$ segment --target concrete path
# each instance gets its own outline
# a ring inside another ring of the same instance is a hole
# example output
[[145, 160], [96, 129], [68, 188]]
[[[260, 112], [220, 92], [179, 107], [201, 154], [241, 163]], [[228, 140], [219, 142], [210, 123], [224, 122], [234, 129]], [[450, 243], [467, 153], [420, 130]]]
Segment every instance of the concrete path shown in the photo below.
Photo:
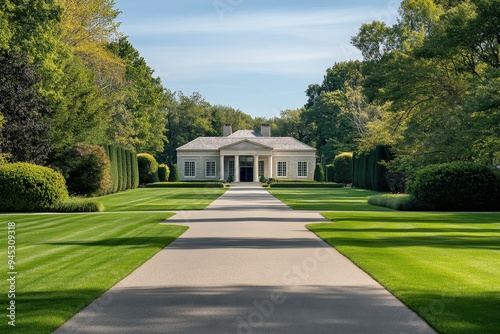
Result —
[[429, 326], [369, 276], [305, 228], [305, 224], [326, 221], [317, 213], [292, 210], [260, 187], [238, 186], [229, 190], [205, 210], [179, 212], [166, 223], [189, 225], [190, 230], [70, 320], [54, 333], [176, 333], [183, 334], [284, 333], [288, 334], [375, 333], [435, 333]]

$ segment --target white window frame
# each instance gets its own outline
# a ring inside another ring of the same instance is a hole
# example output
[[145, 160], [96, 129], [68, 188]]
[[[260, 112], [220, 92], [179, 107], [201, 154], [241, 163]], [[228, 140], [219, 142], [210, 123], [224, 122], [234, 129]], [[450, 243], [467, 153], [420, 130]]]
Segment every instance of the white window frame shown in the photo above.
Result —
[[234, 177], [235, 175], [235, 162], [234, 160], [230, 160], [228, 166], [228, 176]]
[[[205, 177], [208, 178], [215, 178], [216, 176], [216, 161], [206, 161], [205, 164]], [[210, 171], [212, 172], [211, 168], [213, 168], [213, 174], [210, 175], [209, 172]], [[209, 164], [213, 165], [209, 167]]]
[[264, 176], [264, 161], [258, 161], [258, 175], [259, 177]]
[[[277, 169], [276, 167], [277, 173], [277, 177], [287, 177], [288, 173], [288, 170], [287, 161], [278, 161], [277, 164]], [[284, 167], [284, 176], [283, 173], [283, 165]]]
[[[195, 178], [196, 176], [196, 161], [190, 160], [186, 160], [188, 161], [184, 161], [184, 177], [187, 178]], [[191, 168], [192, 169], [192, 173], [193, 175], [189, 175], [192, 174], [187, 171], [191, 172]], [[191, 165], [192, 163], [192, 167], [188, 167], [188, 165]]]
[[306, 161], [299, 161], [297, 164], [297, 177], [307, 177], [308, 175], [308, 162]]

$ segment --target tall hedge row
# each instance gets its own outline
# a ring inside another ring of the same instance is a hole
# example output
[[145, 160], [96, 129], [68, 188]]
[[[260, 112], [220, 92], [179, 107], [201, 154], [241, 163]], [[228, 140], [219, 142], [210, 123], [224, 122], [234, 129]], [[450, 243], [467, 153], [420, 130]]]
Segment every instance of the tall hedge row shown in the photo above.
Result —
[[384, 161], [389, 161], [391, 157], [388, 146], [378, 146], [368, 154], [362, 154], [353, 157], [352, 170], [352, 178], [353, 186], [358, 188], [367, 189], [378, 191], [389, 191], [390, 189], [386, 179], [386, 168], [379, 162]]
[[106, 151], [111, 161], [111, 171], [112, 183], [109, 191], [113, 193], [129, 189], [133, 189], [138, 187], [139, 174], [136, 153], [132, 151], [116, 145], [109, 145], [106, 147]]
[[500, 211], [500, 171], [492, 167], [470, 162], [458, 162], [447, 163], [428, 166], [418, 171], [415, 178], [409, 185], [408, 190], [417, 200], [420, 203], [430, 210], [449, 211]]
[[350, 152], [345, 152], [336, 156], [334, 160], [333, 166], [334, 174], [333, 181], [339, 183], [352, 183], [352, 164], [353, 154]]

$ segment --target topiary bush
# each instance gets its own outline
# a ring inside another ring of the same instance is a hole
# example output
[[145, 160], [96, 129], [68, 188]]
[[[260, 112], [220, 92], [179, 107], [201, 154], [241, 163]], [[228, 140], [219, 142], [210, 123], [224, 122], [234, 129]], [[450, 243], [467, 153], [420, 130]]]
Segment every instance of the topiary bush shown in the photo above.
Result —
[[329, 164], [327, 165], [326, 166], [326, 181], [329, 182], [334, 182], [334, 170], [335, 172], [334, 166], [333, 164]]
[[168, 166], [164, 164], [160, 164], [158, 168], [158, 177], [160, 182], [167, 182], [170, 174], [170, 170]]
[[75, 144], [76, 145], [58, 153], [56, 158], [52, 163], [55, 167], [59, 168], [66, 179], [67, 188], [71, 195], [84, 196], [98, 196], [108, 193], [112, 184], [111, 167], [111, 163], [104, 148], [96, 145]]
[[178, 166], [175, 164], [173, 164], [170, 169], [170, 174], [168, 180], [170, 182], [179, 182], [180, 180], [180, 178], [178, 170]]
[[51, 207], [50, 211], [55, 212], [65, 213], [80, 212], [100, 212], [104, 211], [104, 206], [103, 204], [92, 199], [86, 198], [73, 197], [68, 200], [62, 201]]
[[34, 212], [50, 210], [51, 207], [69, 198], [64, 177], [59, 173], [50, 168], [26, 163], [0, 164], [0, 211], [5, 212]]
[[314, 174], [314, 180], [318, 182], [324, 182], [325, 178], [324, 170], [322, 165], [318, 163], [316, 166]]
[[334, 173], [333, 181], [339, 183], [352, 183], [352, 170], [353, 152], [345, 152], [336, 156], [333, 163]]
[[408, 190], [418, 201], [431, 210], [448, 211], [485, 211], [500, 210], [500, 172], [492, 167], [470, 162], [453, 162], [428, 166], [417, 172], [415, 178], [409, 185]]
[[155, 158], [151, 154], [145, 153], [141, 153], [137, 155], [139, 172], [139, 180], [141, 184], [159, 182], [158, 173], [158, 164]]

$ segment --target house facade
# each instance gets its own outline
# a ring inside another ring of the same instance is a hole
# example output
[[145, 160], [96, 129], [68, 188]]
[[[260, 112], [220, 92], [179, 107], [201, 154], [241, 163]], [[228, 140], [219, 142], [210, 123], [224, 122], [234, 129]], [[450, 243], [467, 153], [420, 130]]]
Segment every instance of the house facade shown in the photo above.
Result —
[[185, 181], [192, 180], [226, 180], [231, 177], [236, 182], [258, 182], [260, 177], [291, 180], [313, 180], [316, 161], [316, 150], [309, 146], [291, 137], [271, 137], [270, 124], [262, 124], [261, 133], [249, 130], [242, 130], [232, 133], [232, 124], [224, 124], [223, 137], [200, 137], [182, 146], [177, 149], [177, 163], [181, 180]]

